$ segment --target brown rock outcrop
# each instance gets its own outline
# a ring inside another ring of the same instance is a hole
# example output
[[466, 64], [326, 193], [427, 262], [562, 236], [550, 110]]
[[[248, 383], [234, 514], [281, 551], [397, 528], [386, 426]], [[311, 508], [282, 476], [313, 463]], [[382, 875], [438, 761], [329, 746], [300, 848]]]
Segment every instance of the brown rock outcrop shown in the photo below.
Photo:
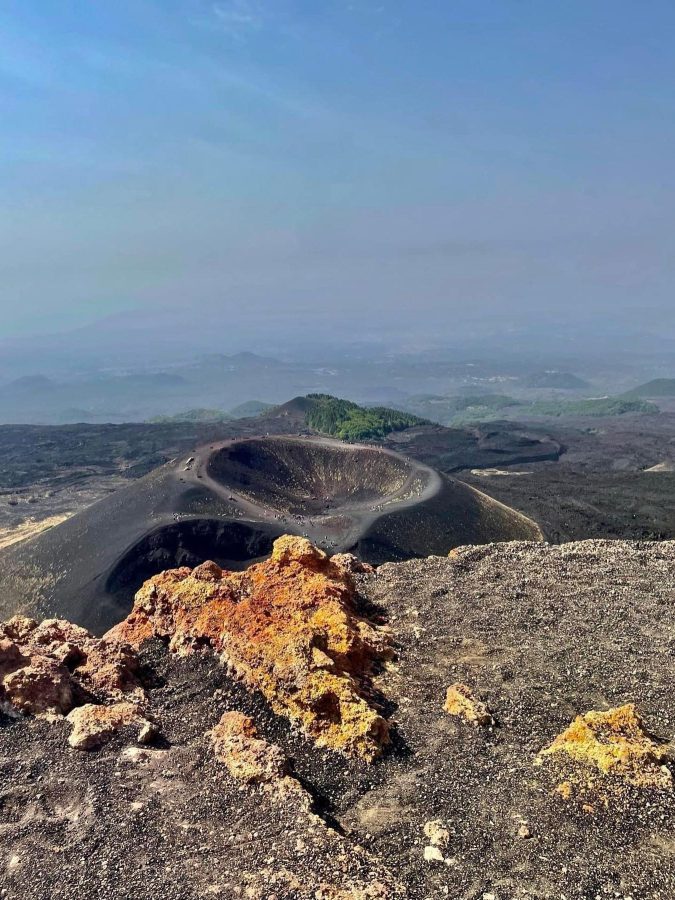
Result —
[[134, 607], [127, 619], [108, 633], [108, 639], [125, 641], [137, 647], [155, 635], [169, 640], [170, 649], [182, 655], [209, 647], [251, 688], [260, 690], [276, 712], [293, 720], [321, 746], [373, 760], [389, 741], [389, 726], [374, 704], [371, 676], [374, 664], [390, 656], [390, 635], [357, 613], [352, 572], [368, 569], [346, 554], [331, 559], [304, 538], [285, 536], [276, 540], [271, 558], [242, 572], [225, 572], [209, 561], [192, 570], [185, 568], [168, 571], [149, 580], [136, 595]]
[[219, 722], [209, 734], [216, 758], [227, 767], [228, 771], [235, 779], [251, 784], [263, 784], [278, 781], [288, 775], [288, 765], [285, 755], [279, 747], [259, 738], [253, 719], [237, 711], [230, 711], [223, 714]]
[[[146, 697], [138, 678], [139, 666], [136, 655], [130, 646], [115, 639], [98, 639], [84, 629], [63, 620], [49, 619], [40, 623], [23, 616], [16, 616], [0, 626], [0, 707], [8, 715], [39, 715], [62, 716], [68, 714], [68, 721], [75, 727], [69, 743], [73, 746], [82, 747], [98, 746], [122, 724], [131, 724], [132, 712], [138, 717], [138, 707]], [[119, 720], [121, 724], [112, 728], [112, 723]]]
[[[17, 712], [39, 712], [48, 710], [65, 713], [84, 696], [102, 702], [133, 698], [139, 701], [145, 696], [138, 678], [138, 659], [129, 645], [115, 639], [95, 637], [83, 628], [61, 619], [46, 619], [39, 623], [24, 616], [15, 616], [0, 626], [0, 698], [5, 705], [14, 707]], [[24, 694], [27, 685], [33, 682], [29, 699]], [[22, 676], [12, 677], [22, 670], [27, 670]]]
[[97, 749], [107, 742], [122, 728], [130, 726], [137, 726], [139, 730], [139, 735], [152, 724], [141, 714], [137, 705], [129, 702], [119, 702], [109, 706], [92, 704], [86, 704], [72, 710], [67, 716], [67, 720], [72, 726], [72, 731], [69, 737], [69, 743], [72, 748], [83, 750], [90, 750]]
[[[26, 657], [18, 656], [16, 667], [3, 675], [1, 685], [1, 704], [3, 711], [11, 715], [29, 714], [33, 715], [52, 714], [64, 714], [73, 706], [73, 687], [70, 673], [63, 664], [47, 657]], [[16, 659], [12, 650], [11, 656]]]

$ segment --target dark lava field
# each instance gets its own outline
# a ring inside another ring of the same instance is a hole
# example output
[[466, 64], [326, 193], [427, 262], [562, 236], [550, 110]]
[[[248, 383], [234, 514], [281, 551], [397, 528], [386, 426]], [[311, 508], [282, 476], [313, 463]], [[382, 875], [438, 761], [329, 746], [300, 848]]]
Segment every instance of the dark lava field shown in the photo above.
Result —
[[[8, 614], [20, 607], [44, 615], [64, 613], [99, 632], [124, 614], [143, 579], [175, 565], [195, 565], [207, 556], [234, 570], [268, 554], [273, 538], [284, 532], [305, 535], [330, 552], [349, 548], [374, 563], [445, 553], [455, 545], [542, 536], [553, 542], [591, 538], [666, 539], [675, 538], [675, 413], [527, 423], [499, 422], [458, 429], [432, 425], [414, 427], [391, 435], [381, 444], [357, 448], [334, 441], [298, 440], [298, 436], [311, 437], [302, 417], [291, 403], [279, 414], [212, 425], [0, 426], [0, 446], [5, 461], [0, 498], [0, 525], [9, 535], [17, 525], [36, 529], [33, 537], [0, 549], [2, 608]], [[58, 523], [40, 533], [40, 522]]]

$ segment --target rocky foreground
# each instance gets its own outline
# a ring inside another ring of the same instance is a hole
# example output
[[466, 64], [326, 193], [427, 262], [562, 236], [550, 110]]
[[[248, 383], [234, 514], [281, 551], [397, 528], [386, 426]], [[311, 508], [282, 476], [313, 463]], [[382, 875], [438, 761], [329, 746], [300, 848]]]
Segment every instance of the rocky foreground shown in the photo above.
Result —
[[448, 559], [435, 557], [371, 569], [346, 554], [329, 559], [301, 538], [280, 538], [270, 559], [241, 573], [224, 572], [212, 563], [165, 573], [145, 583], [128, 618], [101, 639], [66, 621], [14, 618], [0, 627], [0, 896], [10, 898], [230, 898], [326, 900], [573, 898], [670, 899], [675, 896], [675, 799], [672, 774], [675, 725], [675, 543], [587, 542], [557, 546], [520, 542], [458, 549]]

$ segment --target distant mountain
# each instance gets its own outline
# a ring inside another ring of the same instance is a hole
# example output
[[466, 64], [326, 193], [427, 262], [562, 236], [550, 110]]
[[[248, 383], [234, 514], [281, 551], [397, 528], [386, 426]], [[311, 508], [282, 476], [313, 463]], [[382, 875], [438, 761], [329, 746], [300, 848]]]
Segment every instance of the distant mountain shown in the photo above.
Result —
[[633, 389], [622, 395], [627, 398], [646, 398], [669, 397], [675, 397], [675, 378], [662, 378], [652, 380]]
[[19, 377], [3, 386], [2, 390], [10, 394], [39, 393], [53, 390], [57, 385], [49, 378], [40, 374]]
[[523, 379], [523, 385], [527, 387], [536, 388], [562, 389], [567, 390], [583, 389], [589, 387], [589, 383], [571, 373], [551, 370], [535, 373]]
[[41, 423], [145, 421], [160, 412], [172, 413], [202, 405], [216, 405], [210, 397], [202, 398], [197, 390], [180, 375], [173, 372], [141, 372], [120, 374], [102, 372], [82, 378], [70, 378], [62, 380], [53, 380], [43, 375], [23, 376], [0, 387], [0, 423]]

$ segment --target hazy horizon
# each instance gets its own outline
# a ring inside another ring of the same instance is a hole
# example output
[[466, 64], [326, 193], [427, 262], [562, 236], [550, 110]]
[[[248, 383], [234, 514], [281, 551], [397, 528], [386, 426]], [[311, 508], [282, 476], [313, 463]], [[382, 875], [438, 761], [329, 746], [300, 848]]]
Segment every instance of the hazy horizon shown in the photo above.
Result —
[[1, 347], [85, 328], [93, 350], [111, 322], [173, 347], [180, 338], [197, 352], [214, 344], [216, 331], [226, 352], [354, 338], [404, 348], [493, 340], [534, 340], [630, 347], [634, 330], [643, 346], [667, 347], [675, 334], [673, 227], [675, 58], [671, 50], [675, 11], [670, 3], [568, 3], [563, 7], [527, 2], [337, 2], [241, 0], [129, 0], [103, 4], [9, 1], [0, 12], [0, 180]]

